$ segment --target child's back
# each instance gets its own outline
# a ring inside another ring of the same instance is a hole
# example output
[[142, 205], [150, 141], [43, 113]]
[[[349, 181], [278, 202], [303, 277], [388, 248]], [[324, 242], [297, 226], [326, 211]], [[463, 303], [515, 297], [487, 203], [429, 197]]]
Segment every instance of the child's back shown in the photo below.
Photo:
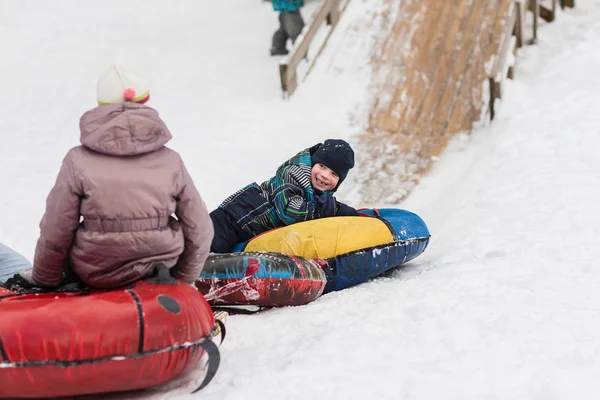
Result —
[[36, 283], [46, 286], [55, 286], [60, 282], [68, 259], [76, 275], [93, 287], [112, 287], [127, 284], [150, 275], [159, 261], [171, 269], [174, 276], [190, 282], [197, 278], [208, 255], [213, 232], [208, 212], [178, 153], [163, 146], [171, 139], [171, 134], [154, 109], [131, 101], [99, 106], [85, 113], [80, 122], [82, 145], [71, 149], [65, 158], [55, 185], [47, 199], [47, 209], [40, 225], [41, 230], [34, 261], [33, 278]]

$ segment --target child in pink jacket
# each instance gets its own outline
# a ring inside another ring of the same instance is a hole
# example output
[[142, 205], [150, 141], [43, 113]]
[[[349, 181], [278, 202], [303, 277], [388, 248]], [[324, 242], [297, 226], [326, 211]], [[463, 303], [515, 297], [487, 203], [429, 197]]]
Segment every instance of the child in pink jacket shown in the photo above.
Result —
[[88, 285], [99, 288], [118, 287], [152, 275], [157, 264], [164, 263], [171, 271], [171, 275], [191, 283], [198, 278], [208, 254], [213, 236], [213, 226], [206, 207], [195, 186], [179, 154], [164, 145], [173, 137], [156, 111], [144, 104], [150, 97], [147, 85], [135, 74], [119, 66], [112, 66], [98, 79], [97, 98], [99, 106], [85, 113], [80, 119], [81, 145], [71, 149], [64, 159], [54, 187], [47, 198], [46, 211], [40, 224], [41, 233], [36, 246], [32, 275], [33, 281], [40, 286], [57, 286], [61, 281], [68, 265]]

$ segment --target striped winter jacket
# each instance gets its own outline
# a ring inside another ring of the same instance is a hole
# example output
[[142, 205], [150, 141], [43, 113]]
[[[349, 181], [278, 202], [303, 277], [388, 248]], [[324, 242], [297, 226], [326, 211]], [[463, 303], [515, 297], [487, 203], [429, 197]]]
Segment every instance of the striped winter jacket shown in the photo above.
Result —
[[272, 0], [272, 5], [274, 10], [280, 12], [285, 11], [289, 12], [298, 10], [304, 6], [304, 0]]
[[[226, 199], [219, 207], [230, 214], [244, 233], [248, 235], [246, 240], [268, 230], [298, 222], [320, 218], [318, 205], [315, 200], [315, 194], [311, 182], [312, 161], [311, 156], [320, 144], [302, 151], [281, 165], [278, 169], [275, 176], [259, 185], [255, 183], [250, 184]], [[330, 194], [334, 192], [328, 191], [324, 194]]]

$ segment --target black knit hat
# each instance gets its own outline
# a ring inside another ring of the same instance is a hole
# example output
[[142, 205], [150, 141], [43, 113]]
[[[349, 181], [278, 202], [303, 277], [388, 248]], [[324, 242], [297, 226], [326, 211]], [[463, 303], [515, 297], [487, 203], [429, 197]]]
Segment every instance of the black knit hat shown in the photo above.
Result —
[[351, 147], [346, 141], [339, 139], [329, 139], [322, 143], [312, 155], [312, 164], [321, 163], [333, 170], [339, 177], [339, 181], [336, 187], [340, 185], [346, 177], [350, 169], [354, 167], [354, 153]]

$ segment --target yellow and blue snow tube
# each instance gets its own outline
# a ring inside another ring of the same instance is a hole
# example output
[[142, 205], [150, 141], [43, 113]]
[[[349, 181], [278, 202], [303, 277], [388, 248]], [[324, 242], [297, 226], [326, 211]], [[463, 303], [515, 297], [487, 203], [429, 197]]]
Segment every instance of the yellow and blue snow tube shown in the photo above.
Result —
[[257, 251], [279, 253], [311, 259], [318, 258], [327, 261], [325, 272], [327, 283], [324, 293], [339, 290], [364, 282], [417, 257], [426, 249], [430, 236], [427, 226], [419, 216], [406, 210], [388, 208], [361, 210], [361, 217], [333, 217], [303, 222], [272, 230], [255, 237], [248, 242], [237, 245], [233, 252], [253, 252]]

